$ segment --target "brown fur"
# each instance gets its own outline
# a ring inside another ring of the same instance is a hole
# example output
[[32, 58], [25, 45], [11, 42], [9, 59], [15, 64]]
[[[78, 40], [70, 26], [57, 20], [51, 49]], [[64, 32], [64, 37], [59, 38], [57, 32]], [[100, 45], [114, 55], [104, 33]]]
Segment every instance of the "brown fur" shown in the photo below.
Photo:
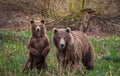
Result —
[[[93, 69], [94, 65], [94, 53], [93, 48], [86, 35], [79, 31], [71, 31], [70, 28], [66, 28], [68, 29], [56, 29], [52, 30], [54, 31], [53, 41], [55, 46], [56, 46], [57, 50], [56, 54], [57, 56], [57, 58], [59, 65], [60, 68], [66, 68], [68, 64], [70, 65], [70, 69], [72, 70], [79, 67], [80, 63], [84, 63], [83, 64], [88, 70]], [[64, 38], [65, 42], [65, 48], [61, 49], [59, 44], [60, 40], [60, 38]]]
[[[30, 70], [35, 67], [36, 68], [40, 70], [41, 68], [46, 69], [47, 67], [46, 60], [45, 62], [48, 52], [49, 54], [50, 48], [48, 40], [46, 33], [46, 30], [43, 19], [42, 21], [38, 21], [36, 22], [32, 20], [31, 23], [32, 27], [31, 28], [32, 35], [28, 43], [28, 46], [27, 46], [30, 52], [29, 53], [29, 57], [23, 69], [23, 72]], [[36, 31], [36, 27], [39, 26], [40, 26], [40, 31], [38, 32]]]

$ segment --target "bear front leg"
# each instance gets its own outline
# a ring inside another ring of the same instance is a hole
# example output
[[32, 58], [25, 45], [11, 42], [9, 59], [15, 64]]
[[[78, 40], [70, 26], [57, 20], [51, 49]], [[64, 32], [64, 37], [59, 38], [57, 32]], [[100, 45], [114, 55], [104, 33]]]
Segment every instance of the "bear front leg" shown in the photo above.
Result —
[[48, 44], [42, 52], [42, 56], [45, 56], [46, 57], [50, 50], [50, 46]]
[[39, 56], [40, 55], [39, 51], [34, 48], [30, 45], [28, 45], [28, 49], [29, 49], [31, 54], [35, 56]]
[[60, 74], [68, 72], [67, 71], [66, 67], [67, 69], [67, 61], [65, 59], [64, 61], [60, 61], [58, 62], [59, 64], [58, 63], [59, 72]]
[[60, 73], [61, 75], [64, 69], [64, 57], [61, 56], [60, 53], [57, 52], [56, 54], [58, 63], [59, 74]]
[[58, 63], [59, 73], [62, 74], [63, 67], [62, 63], [63, 65], [62, 61], [58, 61], [59, 65]]
[[76, 56], [75, 58], [74, 55], [71, 59], [70, 64], [70, 71], [74, 74], [78, 68], [80, 63], [79, 57]]
[[71, 72], [75, 71], [76, 65], [74, 61], [73, 61], [71, 62], [70, 63], [70, 72]]

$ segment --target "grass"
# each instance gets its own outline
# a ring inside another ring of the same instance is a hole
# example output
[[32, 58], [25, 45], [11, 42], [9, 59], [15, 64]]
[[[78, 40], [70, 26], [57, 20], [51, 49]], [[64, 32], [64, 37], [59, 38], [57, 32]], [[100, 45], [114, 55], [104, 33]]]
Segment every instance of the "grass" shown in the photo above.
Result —
[[[30, 34], [29, 30], [25, 30], [27, 31], [1, 31], [0, 34], [0, 76], [42, 76], [60, 76], [59, 71], [58, 73], [57, 62], [55, 52], [55, 47], [53, 46], [52, 39], [52, 33], [50, 31], [46, 33], [48, 34], [51, 46], [51, 50], [49, 54], [47, 59], [48, 65], [48, 70], [45, 72], [38, 73], [35, 69], [27, 73], [23, 73], [21, 72], [24, 65], [28, 57], [28, 49], [26, 47], [28, 40], [31, 34]], [[103, 38], [98, 38], [96, 39], [92, 37], [89, 37], [89, 38], [92, 43], [94, 47], [95, 53], [95, 66], [94, 70], [90, 71], [86, 71], [83, 69], [84, 70], [79, 69], [76, 73], [75, 76], [119, 76], [120, 74], [120, 38], [112, 36], [111, 37]], [[68, 73], [64, 74], [61, 75], [63, 76], [70, 76], [70, 74]]]

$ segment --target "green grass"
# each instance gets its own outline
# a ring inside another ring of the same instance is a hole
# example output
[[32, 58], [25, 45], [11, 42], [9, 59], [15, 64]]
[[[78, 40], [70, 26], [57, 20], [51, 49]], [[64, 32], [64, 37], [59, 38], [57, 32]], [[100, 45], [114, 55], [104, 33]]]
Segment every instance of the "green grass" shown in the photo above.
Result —
[[[59, 72], [58, 71], [57, 65], [58, 65], [56, 58], [55, 51], [55, 47], [53, 46], [52, 39], [52, 34], [51, 32], [47, 32], [47, 34], [48, 34], [51, 46], [51, 50], [49, 54], [47, 59], [48, 65], [48, 70], [45, 72], [38, 73], [35, 69], [27, 73], [23, 73], [21, 72], [24, 65], [28, 57], [28, 52], [29, 52], [27, 48], [26, 47], [28, 40], [31, 34], [30, 34], [29, 30], [25, 30], [27, 31], [1, 31], [0, 34], [0, 76], [41, 76], [39, 75], [48, 76], [60, 76]], [[94, 47], [95, 53], [95, 66], [94, 70], [90, 71], [83, 70], [79, 69], [76, 73], [75, 76], [119, 76], [120, 74], [120, 38], [112, 36], [111, 37], [103, 38], [98, 38], [96, 39], [92, 37], [89, 37], [89, 38], [92, 43]], [[61, 76], [70, 76], [70, 74], [68, 73], [64, 74]]]

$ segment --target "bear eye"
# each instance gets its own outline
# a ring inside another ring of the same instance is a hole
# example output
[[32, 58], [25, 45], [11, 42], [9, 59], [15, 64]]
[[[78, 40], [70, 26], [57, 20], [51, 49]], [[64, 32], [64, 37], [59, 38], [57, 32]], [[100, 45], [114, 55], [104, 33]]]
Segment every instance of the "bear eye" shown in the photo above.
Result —
[[59, 40], [61, 37], [58, 37]]

